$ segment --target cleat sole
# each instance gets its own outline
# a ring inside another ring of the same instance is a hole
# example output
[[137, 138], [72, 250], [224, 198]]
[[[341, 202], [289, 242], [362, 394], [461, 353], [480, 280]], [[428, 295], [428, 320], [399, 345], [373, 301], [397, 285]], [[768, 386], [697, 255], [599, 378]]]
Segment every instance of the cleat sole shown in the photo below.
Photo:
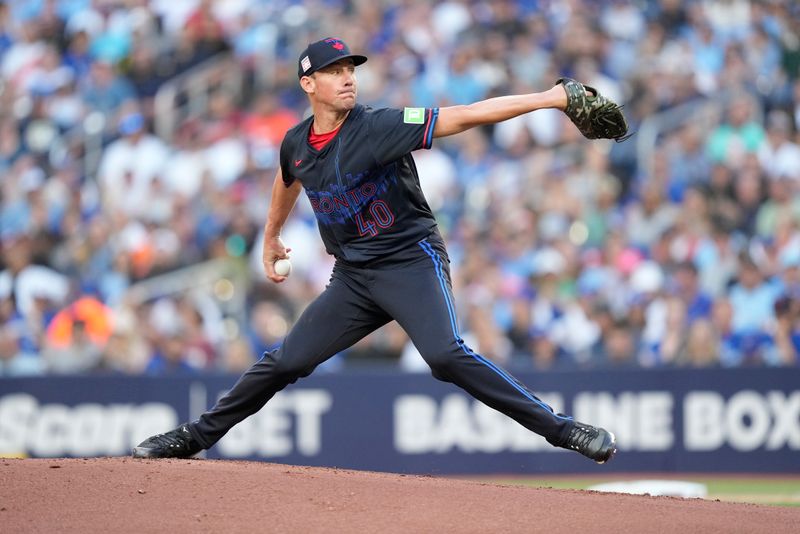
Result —
[[153, 450], [149, 448], [139, 447], [134, 447], [132, 451], [132, 458], [154, 458], [158, 457], [153, 451]]
[[193, 457], [201, 451], [199, 451], [196, 453], [189, 456], [173, 455], [161, 455], [157, 453], [154, 449], [146, 447], [133, 447], [131, 456], [134, 458], [147, 459], [161, 458], [165, 458], [188, 459]]

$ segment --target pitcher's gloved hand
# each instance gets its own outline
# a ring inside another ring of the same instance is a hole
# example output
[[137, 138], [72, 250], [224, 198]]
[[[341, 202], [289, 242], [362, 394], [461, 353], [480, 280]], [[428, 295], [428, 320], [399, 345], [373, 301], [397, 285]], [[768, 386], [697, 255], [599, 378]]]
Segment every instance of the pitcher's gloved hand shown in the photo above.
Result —
[[631, 137], [628, 133], [628, 125], [619, 105], [607, 97], [603, 96], [595, 88], [584, 85], [571, 78], [559, 78], [556, 83], [563, 85], [567, 95], [567, 105], [564, 112], [587, 139], [613, 139], [619, 143]]

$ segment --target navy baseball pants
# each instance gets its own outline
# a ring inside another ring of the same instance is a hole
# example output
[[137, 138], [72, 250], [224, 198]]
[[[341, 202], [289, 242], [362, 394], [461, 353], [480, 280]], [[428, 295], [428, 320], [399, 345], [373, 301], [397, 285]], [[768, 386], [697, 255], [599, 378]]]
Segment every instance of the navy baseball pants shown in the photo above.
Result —
[[279, 348], [266, 354], [246, 371], [230, 391], [210, 410], [189, 426], [192, 434], [205, 448], [209, 448], [237, 423], [260, 410], [273, 395], [298, 379], [309, 375], [318, 365], [393, 319], [405, 330], [430, 367], [435, 378], [458, 385], [480, 401], [512, 418], [527, 428], [543, 436], [554, 446], [565, 442], [573, 423], [571, 418], [557, 414], [510, 374], [495, 363], [470, 349], [460, 337], [453, 301], [448, 261], [444, 247], [438, 239], [419, 241], [419, 250], [401, 265], [379, 268], [355, 268], [336, 263], [328, 287], [304, 311]]

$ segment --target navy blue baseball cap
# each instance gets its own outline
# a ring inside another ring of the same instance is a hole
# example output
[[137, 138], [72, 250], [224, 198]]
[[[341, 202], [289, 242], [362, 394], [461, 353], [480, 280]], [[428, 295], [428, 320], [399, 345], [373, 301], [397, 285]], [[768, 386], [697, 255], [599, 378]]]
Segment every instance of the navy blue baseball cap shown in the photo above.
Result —
[[345, 58], [352, 58], [354, 65], [360, 65], [367, 61], [366, 56], [351, 53], [348, 46], [339, 39], [330, 37], [309, 44], [307, 48], [300, 54], [298, 68], [298, 77], [307, 76], [330, 64]]

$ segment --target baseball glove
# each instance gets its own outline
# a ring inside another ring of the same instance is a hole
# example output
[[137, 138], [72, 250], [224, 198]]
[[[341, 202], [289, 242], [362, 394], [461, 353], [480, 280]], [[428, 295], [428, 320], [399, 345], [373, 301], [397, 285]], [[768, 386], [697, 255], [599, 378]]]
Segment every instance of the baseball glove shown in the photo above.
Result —
[[617, 142], [621, 142], [629, 138], [633, 134], [628, 134], [628, 125], [619, 105], [599, 93], [595, 88], [584, 85], [571, 78], [559, 78], [555, 85], [562, 84], [567, 94], [567, 105], [565, 113], [585, 137], [591, 139], [613, 139]]

